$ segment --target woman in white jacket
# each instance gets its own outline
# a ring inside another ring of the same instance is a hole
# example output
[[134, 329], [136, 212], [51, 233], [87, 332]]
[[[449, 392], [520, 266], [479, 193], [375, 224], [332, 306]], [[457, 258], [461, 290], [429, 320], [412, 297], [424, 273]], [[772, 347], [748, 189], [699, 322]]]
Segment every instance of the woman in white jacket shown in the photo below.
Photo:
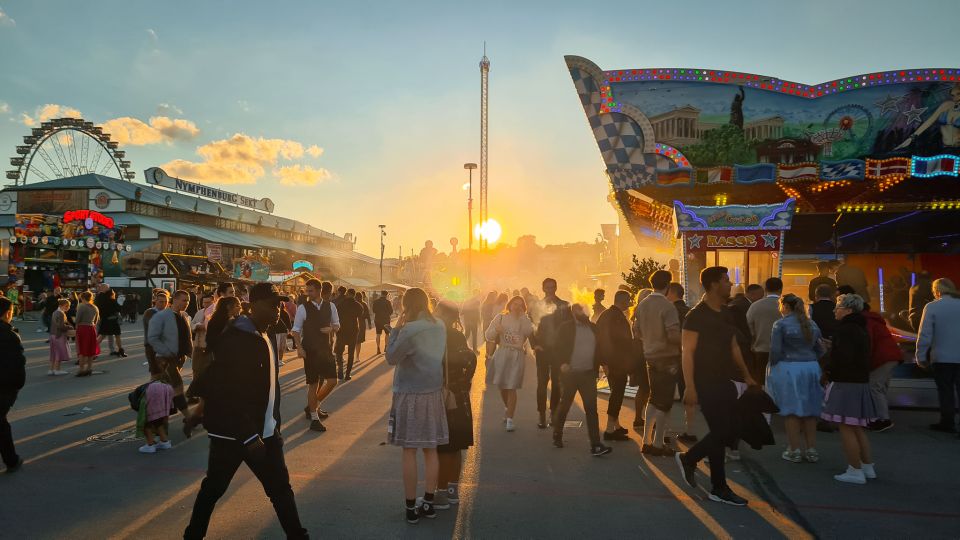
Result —
[[528, 315], [525, 300], [520, 296], [515, 296], [507, 303], [505, 311], [494, 318], [485, 332], [485, 337], [488, 342], [496, 342], [497, 346], [491, 365], [493, 375], [489, 379], [493, 385], [499, 386], [505, 409], [505, 429], [509, 432], [515, 431], [513, 419], [517, 402], [517, 389], [522, 387], [525, 363], [528, 352], [526, 345], [532, 338], [534, 333], [534, 326]]

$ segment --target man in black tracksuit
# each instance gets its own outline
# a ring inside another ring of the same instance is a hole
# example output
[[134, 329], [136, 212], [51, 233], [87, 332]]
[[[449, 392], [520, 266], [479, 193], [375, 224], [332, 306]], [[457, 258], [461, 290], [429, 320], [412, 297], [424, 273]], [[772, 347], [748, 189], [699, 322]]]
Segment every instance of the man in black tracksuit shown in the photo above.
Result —
[[207, 474], [201, 485], [184, 539], [204, 538], [215, 504], [227, 489], [240, 464], [245, 463], [259, 480], [274, 507], [287, 538], [308, 538], [307, 531], [302, 527], [283, 454], [283, 442], [280, 432], [280, 401], [279, 366], [273, 351], [273, 337], [265, 331], [279, 319], [280, 300], [275, 288], [267, 283], [259, 283], [250, 288], [251, 312], [249, 316], [241, 316], [231, 322], [213, 348], [213, 358], [196, 392], [202, 399], [204, 421], [210, 440]]
[[11, 427], [6, 417], [16, 400], [19, 391], [25, 385], [25, 365], [26, 361], [23, 347], [18, 333], [12, 326], [13, 306], [11, 301], [4, 297], [0, 296], [0, 452], [8, 474], [17, 471], [22, 465], [22, 460], [16, 453], [12, 437]]

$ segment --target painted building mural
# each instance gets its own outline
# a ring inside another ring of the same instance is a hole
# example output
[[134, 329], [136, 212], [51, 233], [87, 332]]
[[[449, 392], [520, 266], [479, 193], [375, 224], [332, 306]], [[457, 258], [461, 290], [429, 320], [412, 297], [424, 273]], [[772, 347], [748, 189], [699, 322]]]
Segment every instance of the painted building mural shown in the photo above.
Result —
[[585, 58], [567, 56], [567, 64], [615, 190], [648, 185], [669, 186], [730, 182], [747, 184], [810, 180], [823, 182], [922, 176], [957, 176], [960, 151], [960, 69], [901, 70], [860, 75], [810, 86], [761, 75], [705, 69], [658, 68], [604, 71]]

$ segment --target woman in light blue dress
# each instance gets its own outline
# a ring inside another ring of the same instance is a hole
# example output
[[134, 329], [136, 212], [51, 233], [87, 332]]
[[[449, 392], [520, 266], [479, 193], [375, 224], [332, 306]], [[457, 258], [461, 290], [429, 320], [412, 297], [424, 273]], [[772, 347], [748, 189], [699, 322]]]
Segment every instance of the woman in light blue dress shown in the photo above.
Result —
[[789, 445], [782, 455], [783, 459], [796, 463], [803, 461], [816, 462], [819, 458], [815, 445], [817, 419], [820, 415], [824, 394], [821, 384], [821, 368], [818, 361], [825, 353], [819, 327], [807, 317], [803, 300], [796, 295], [786, 294], [780, 300], [780, 312], [784, 316], [773, 325], [766, 385], [768, 394], [773, 398], [780, 410], [778, 414], [784, 417], [785, 427]]

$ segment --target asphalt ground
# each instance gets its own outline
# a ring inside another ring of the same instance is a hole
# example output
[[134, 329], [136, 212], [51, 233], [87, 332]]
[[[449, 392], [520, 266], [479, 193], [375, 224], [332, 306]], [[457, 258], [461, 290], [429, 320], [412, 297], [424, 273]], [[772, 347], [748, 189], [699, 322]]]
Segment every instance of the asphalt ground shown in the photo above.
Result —
[[[780, 459], [781, 445], [760, 450], [742, 449], [742, 460], [727, 464], [730, 485], [751, 503], [744, 509], [708, 501], [705, 491], [685, 488], [672, 458], [642, 456], [638, 434], [623, 442], [610, 442], [614, 453], [598, 458], [590, 456], [582, 408], [576, 402], [567, 420], [581, 425], [565, 430], [566, 448], [553, 448], [549, 430], [536, 429], [535, 369], [531, 358], [519, 400], [516, 432], [504, 432], [499, 392], [484, 389], [482, 365], [476, 375], [473, 393], [476, 445], [465, 454], [460, 504], [414, 526], [404, 522], [399, 450], [385, 444], [393, 371], [376, 352], [370, 332], [352, 380], [339, 386], [323, 406], [332, 413], [322, 435], [309, 431], [302, 413], [305, 397], [302, 362], [291, 353], [281, 369], [283, 432], [287, 463], [302, 520], [314, 538], [877, 538], [960, 538], [960, 438], [926, 429], [938, 417], [933, 411], [893, 411], [894, 429], [871, 436], [879, 479], [864, 486], [840, 484], [831, 477], [845, 468], [837, 434], [818, 434], [819, 464], [793, 464]], [[203, 431], [186, 440], [180, 431], [181, 417], [171, 417], [172, 450], [152, 455], [139, 454], [127, 393], [147, 378], [140, 323], [122, 326], [128, 358], [101, 356], [94, 369], [105, 372], [88, 378], [48, 377], [46, 334], [36, 333], [37, 323], [14, 321], [21, 330], [28, 356], [27, 384], [10, 416], [17, 449], [27, 463], [17, 474], [0, 474], [0, 538], [31, 539], [180, 538], [205, 470], [208, 443]], [[283, 538], [270, 503], [250, 471], [242, 467], [213, 515], [209, 538]], [[633, 420], [632, 400], [626, 400], [620, 421], [628, 426]], [[680, 427], [681, 406], [672, 410], [671, 426]], [[601, 429], [605, 424], [606, 398], [600, 395]], [[779, 444], [784, 442], [781, 421], [773, 420]], [[699, 484], [710, 485], [702, 467]], [[700, 435], [706, 428], [700, 417], [696, 428]], [[189, 361], [183, 375], [190, 380]]]

